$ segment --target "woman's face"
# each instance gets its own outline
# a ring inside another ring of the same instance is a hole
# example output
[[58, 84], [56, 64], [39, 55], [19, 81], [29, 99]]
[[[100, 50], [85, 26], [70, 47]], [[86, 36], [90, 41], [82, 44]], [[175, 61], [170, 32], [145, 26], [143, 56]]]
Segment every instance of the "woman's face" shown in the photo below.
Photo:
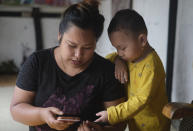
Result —
[[96, 38], [92, 30], [85, 30], [73, 25], [72, 24], [66, 32], [65, 31], [62, 37], [59, 34], [59, 39], [62, 38], [60, 45], [60, 52], [64, 63], [75, 68], [80, 68], [86, 66], [91, 60], [93, 56], [96, 45]]
[[135, 37], [133, 33], [128, 34], [123, 31], [114, 31], [116, 32], [113, 32], [109, 35], [110, 39], [110, 40], [112, 44], [117, 50], [119, 56], [123, 59], [127, 61], [134, 61], [140, 57], [143, 51], [144, 43], [144, 41], [141, 41], [141, 36]]

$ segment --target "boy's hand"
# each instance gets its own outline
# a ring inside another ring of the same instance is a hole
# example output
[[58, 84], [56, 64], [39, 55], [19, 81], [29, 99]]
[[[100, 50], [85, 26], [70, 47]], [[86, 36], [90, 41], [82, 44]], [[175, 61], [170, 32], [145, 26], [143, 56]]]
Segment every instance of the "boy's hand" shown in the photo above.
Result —
[[124, 84], [128, 82], [128, 68], [125, 62], [126, 61], [123, 61], [118, 55], [115, 59], [115, 78], [119, 80], [122, 84]]
[[108, 115], [107, 111], [102, 111], [98, 113], [97, 112], [96, 116], [100, 116], [101, 117], [96, 120], [94, 121], [97, 122], [108, 122]]

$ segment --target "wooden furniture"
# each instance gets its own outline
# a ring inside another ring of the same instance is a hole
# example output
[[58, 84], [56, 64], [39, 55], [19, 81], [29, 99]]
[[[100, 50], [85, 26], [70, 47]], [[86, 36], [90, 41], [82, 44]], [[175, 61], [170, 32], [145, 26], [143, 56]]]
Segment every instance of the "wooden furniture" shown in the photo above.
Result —
[[192, 104], [184, 103], [179, 103], [175, 102], [169, 103], [166, 105], [164, 107], [162, 111], [163, 115], [164, 115], [168, 118], [172, 120], [178, 119], [180, 120], [179, 131], [193, 131], [193, 102], [192, 100]]

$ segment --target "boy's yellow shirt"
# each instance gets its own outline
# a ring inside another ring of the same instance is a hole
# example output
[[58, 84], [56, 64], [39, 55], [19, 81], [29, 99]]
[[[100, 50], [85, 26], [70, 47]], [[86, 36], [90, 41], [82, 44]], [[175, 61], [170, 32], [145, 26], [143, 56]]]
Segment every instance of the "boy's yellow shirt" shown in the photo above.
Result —
[[[128, 97], [127, 101], [116, 106], [109, 107], [107, 110], [108, 114], [108, 119], [110, 124], [116, 124], [120, 122], [127, 121], [129, 122], [129, 130], [132, 131], [169, 131], [170, 121], [162, 115], [162, 110], [164, 105], [168, 103], [167, 98], [165, 86], [165, 72], [161, 61], [159, 57], [155, 51], [150, 52], [142, 61], [135, 63], [127, 62], [128, 67], [129, 71], [129, 75], [130, 80], [126, 86], [127, 88], [127, 93]], [[116, 53], [112, 53], [106, 57], [113, 63], [117, 55]]]

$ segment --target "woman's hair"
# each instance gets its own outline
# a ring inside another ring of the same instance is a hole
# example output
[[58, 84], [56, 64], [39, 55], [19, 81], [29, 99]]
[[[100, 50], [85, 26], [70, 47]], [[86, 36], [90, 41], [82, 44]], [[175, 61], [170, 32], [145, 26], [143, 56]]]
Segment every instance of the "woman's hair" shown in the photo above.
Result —
[[126, 9], [118, 11], [112, 19], [108, 28], [108, 34], [111, 34], [112, 32], [119, 31], [125, 31], [126, 33], [130, 32], [135, 34], [138, 35], [141, 33], [143, 33], [147, 34], [147, 29], [146, 25], [142, 16], [135, 11], [130, 9]]
[[69, 7], [67, 9], [63, 14], [63, 17], [60, 23], [59, 28], [59, 32], [63, 37], [64, 32], [66, 32], [69, 28], [69, 27], [74, 25], [82, 29], [88, 29], [92, 30], [95, 35], [97, 40], [99, 40], [98, 39], [102, 33], [103, 29], [104, 18], [103, 15], [100, 14], [99, 11], [98, 7], [99, 3], [97, 0], [83, 0], [83, 1], [76, 4], [72, 5]]

